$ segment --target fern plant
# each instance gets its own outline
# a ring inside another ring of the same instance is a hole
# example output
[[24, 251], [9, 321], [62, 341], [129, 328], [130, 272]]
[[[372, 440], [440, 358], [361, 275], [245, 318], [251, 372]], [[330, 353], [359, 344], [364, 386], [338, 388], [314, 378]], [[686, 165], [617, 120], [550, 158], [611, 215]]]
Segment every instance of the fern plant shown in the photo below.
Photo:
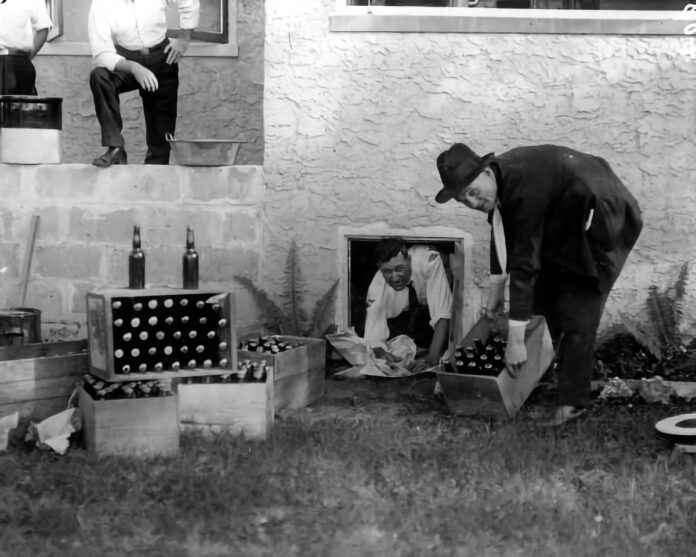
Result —
[[256, 285], [247, 277], [238, 275], [234, 277], [248, 290], [263, 313], [266, 320], [265, 325], [268, 331], [280, 334], [315, 337], [321, 336], [324, 331], [322, 327], [334, 298], [339, 282], [338, 278], [315, 304], [309, 315], [304, 308], [304, 298], [306, 290], [301, 274], [298, 249], [294, 239], [288, 250], [283, 276], [283, 285], [284, 291], [283, 302], [279, 304], [271, 298], [267, 292]]
[[668, 375], [683, 365], [687, 351], [681, 331], [680, 326], [683, 315], [683, 301], [686, 289], [689, 267], [688, 261], [681, 266], [676, 282], [661, 293], [655, 285], [650, 286], [646, 303], [649, 319], [648, 323], [638, 323], [624, 313], [619, 312], [622, 323], [629, 334], [633, 336], [637, 342], [650, 352], [656, 361], [654, 367]]

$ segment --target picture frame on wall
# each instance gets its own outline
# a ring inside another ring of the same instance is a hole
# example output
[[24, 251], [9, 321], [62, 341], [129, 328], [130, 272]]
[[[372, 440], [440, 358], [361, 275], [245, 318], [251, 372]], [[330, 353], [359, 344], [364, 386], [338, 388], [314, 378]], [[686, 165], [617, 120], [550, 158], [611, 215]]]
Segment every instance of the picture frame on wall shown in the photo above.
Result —
[[50, 42], [63, 35], [63, 0], [45, 0], [48, 13], [49, 16], [53, 25], [47, 36], [47, 42]]

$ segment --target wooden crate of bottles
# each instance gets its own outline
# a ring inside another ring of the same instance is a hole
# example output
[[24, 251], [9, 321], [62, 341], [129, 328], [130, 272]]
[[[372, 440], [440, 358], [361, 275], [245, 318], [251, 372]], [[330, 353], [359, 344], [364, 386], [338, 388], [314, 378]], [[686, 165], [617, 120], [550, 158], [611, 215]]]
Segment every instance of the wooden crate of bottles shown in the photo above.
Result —
[[178, 396], [170, 389], [168, 382], [149, 380], [114, 382], [107, 382], [88, 373], [79, 389], [79, 405], [83, 418], [83, 437], [86, 448], [101, 455], [117, 455], [148, 456], [177, 454], [179, 448]]
[[209, 430], [213, 433], [218, 433], [224, 430], [233, 435], [239, 435], [249, 439], [265, 440], [269, 437], [274, 419], [273, 389], [274, 385], [273, 370], [264, 360], [252, 362], [240, 361], [236, 372], [222, 375], [189, 377], [181, 379], [178, 383], [179, 413], [182, 429]]
[[236, 368], [236, 341], [233, 294], [201, 289], [148, 288], [144, 289], [114, 289], [87, 293], [87, 315], [91, 373], [107, 381], [124, 381], [175, 378], [191, 375], [223, 373]]
[[263, 361], [273, 369], [273, 387], [274, 407], [276, 411], [286, 408], [297, 409], [310, 404], [325, 394], [325, 343], [324, 339], [284, 335], [250, 335], [243, 338], [237, 346], [238, 362], [256, 362]]
[[524, 403], [553, 360], [554, 354], [550, 335], [544, 317], [534, 316], [527, 325], [525, 336], [525, 344], [527, 351], [527, 360], [514, 380], [505, 370], [504, 361], [507, 333], [507, 319], [501, 319], [496, 322], [483, 318], [477, 322], [468, 334], [456, 346], [454, 358], [445, 371], [437, 374], [444, 398], [451, 411], [456, 414], [498, 417], [513, 417]]

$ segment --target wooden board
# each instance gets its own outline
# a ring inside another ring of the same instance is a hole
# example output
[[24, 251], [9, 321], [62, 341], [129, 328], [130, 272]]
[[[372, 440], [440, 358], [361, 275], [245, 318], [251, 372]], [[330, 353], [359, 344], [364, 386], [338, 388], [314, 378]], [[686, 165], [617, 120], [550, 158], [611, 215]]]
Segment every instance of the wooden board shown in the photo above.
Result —
[[269, 438], [274, 419], [273, 396], [273, 380], [262, 383], [222, 383], [200, 384], [182, 384], [178, 385], [180, 423], [188, 430], [193, 426], [198, 426], [203, 429], [213, 426], [219, 426], [234, 435], [240, 435], [250, 439], [264, 440]]
[[179, 452], [179, 441], [178, 398], [173, 396], [134, 399], [94, 400], [80, 387], [79, 392], [79, 406], [82, 412], [84, 437], [86, 448], [100, 455], [116, 455], [149, 456], [173, 455]]
[[[525, 402], [553, 360], [554, 354], [551, 338], [544, 317], [534, 316], [528, 325], [525, 334], [525, 342], [528, 358], [517, 378], [512, 379], [504, 369], [498, 376], [469, 375], [441, 372], [437, 374], [446, 403], [452, 412], [458, 414], [497, 417], [513, 417]], [[471, 330], [460, 343], [463, 347], [472, 346], [474, 339], [485, 339], [494, 325], [506, 335], [505, 322], [494, 323], [482, 318], [473, 326]]]
[[[0, 360], [0, 416], [19, 411], [22, 418], [40, 420], [67, 408], [69, 399], [77, 384], [81, 381], [84, 374], [88, 372], [88, 354], [84, 352], [69, 353], [86, 346], [86, 340], [75, 343], [48, 343], [43, 347], [32, 345], [13, 347], [20, 350], [4, 354], [10, 356], [17, 356], [21, 359]], [[23, 355], [54, 354], [41, 357], [22, 358]]]
[[326, 354], [326, 343], [324, 339], [284, 335], [278, 335], [280, 340], [301, 344], [300, 346], [275, 354], [262, 353], [238, 350], [238, 360], [265, 361], [267, 365], [273, 368], [274, 384], [274, 406], [276, 411], [286, 408], [298, 409], [307, 406], [325, 394]]

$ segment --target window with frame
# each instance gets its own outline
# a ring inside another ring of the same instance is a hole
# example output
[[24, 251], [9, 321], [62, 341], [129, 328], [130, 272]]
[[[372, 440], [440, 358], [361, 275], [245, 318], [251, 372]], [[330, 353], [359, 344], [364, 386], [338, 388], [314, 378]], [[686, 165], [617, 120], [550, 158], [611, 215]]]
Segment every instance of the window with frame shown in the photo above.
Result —
[[658, 35], [693, 35], [689, 30], [696, 25], [696, 4], [681, 0], [336, 0], [336, 12], [331, 16], [330, 27], [331, 31], [509, 33], [602, 34]]
[[611, 10], [664, 11], [683, 11], [687, 4], [684, 0], [346, 0], [346, 6], [377, 6], [400, 7], [467, 7], [517, 9], [543, 9], [566, 10]]

